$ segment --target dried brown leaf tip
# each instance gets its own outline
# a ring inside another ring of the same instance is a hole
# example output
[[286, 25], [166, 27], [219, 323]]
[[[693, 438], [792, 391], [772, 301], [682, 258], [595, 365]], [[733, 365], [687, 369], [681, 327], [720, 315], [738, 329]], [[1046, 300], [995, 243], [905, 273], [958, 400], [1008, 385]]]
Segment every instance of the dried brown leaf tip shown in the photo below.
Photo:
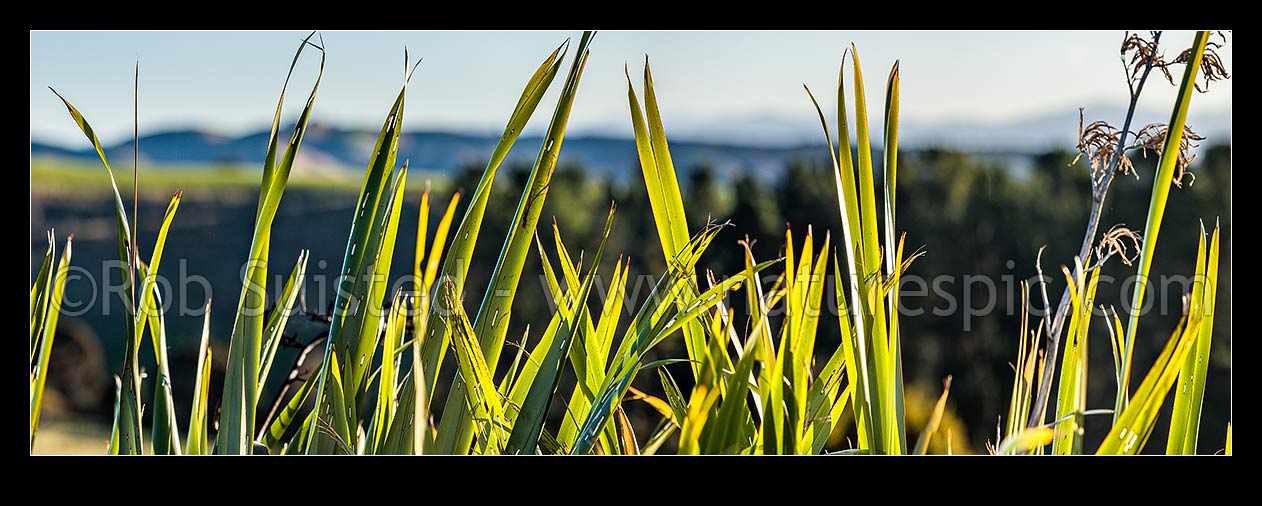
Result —
[[[1079, 136], [1077, 147], [1078, 154], [1070, 165], [1075, 164], [1086, 154], [1090, 165], [1093, 181], [1098, 181], [1106, 172], [1120, 142], [1121, 131], [1104, 121], [1096, 121], [1084, 127], [1083, 110], [1080, 107]], [[1133, 165], [1127, 156], [1123, 153], [1118, 162], [1117, 170], [1123, 173], [1134, 173]]]
[[[1134, 260], [1138, 258], [1141, 251], [1141, 235], [1119, 223], [1105, 233], [1096, 249], [1096, 254], [1101, 263], [1114, 254], [1118, 254], [1125, 265], [1130, 266]], [[1134, 250], [1133, 255], [1123, 240], [1130, 239]]]
[[[1182, 188], [1185, 177], [1190, 177], [1189, 184], [1194, 183], [1195, 175], [1186, 170], [1195, 159], [1196, 155], [1191, 153], [1192, 148], [1200, 147], [1195, 143], [1205, 139], [1185, 124], [1183, 134], [1180, 138], [1176, 164], [1176, 172], [1173, 179], [1174, 184]], [[1160, 157], [1165, 145], [1168, 128], [1165, 124], [1155, 123], [1146, 126], [1137, 133], [1135, 143], [1127, 149], [1140, 149], [1146, 158], [1148, 150], [1154, 151]]]

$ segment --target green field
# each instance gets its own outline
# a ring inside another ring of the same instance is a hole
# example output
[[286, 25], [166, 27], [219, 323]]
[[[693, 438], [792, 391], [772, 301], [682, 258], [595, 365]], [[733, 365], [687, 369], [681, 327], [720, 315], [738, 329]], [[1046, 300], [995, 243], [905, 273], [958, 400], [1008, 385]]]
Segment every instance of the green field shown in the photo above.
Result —
[[[166, 164], [152, 165], [143, 163], [139, 169], [140, 190], [147, 197], [167, 196], [177, 188], [186, 190], [198, 188], [257, 191], [261, 175], [260, 165]], [[31, 159], [30, 178], [33, 193], [48, 193], [109, 192], [109, 177], [97, 160], [84, 161], [42, 156]], [[359, 173], [327, 170], [311, 175], [297, 170], [290, 178], [289, 186], [295, 189], [355, 193], [361, 184]], [[406, 185], [410, 193], [420, 194], [428, 180], [434, 190], [445, 192], [451, 180], [442, 173], [418, 173]], [[120, 190], [130, 192], [132, 166], [128, 163], [120, 163], [114, 167]]]

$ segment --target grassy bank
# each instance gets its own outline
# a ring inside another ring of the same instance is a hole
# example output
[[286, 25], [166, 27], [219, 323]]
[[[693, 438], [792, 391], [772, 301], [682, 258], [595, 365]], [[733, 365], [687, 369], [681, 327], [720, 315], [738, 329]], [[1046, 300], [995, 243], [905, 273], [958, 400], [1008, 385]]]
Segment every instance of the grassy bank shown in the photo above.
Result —
[[[257, 165], [209, 164], [155, 164], [142, 163], [138, 173], [141, 179], [140, 191], [143, 197], [166, 199], [177, 188], [185, 190], [197, 189], [257, 192], [260, 179], [260, 169]], [[100, 169], [99, 161], [91, 160], [83, 161], [56, 157], [41, 156], [31, 159], [30, 175], [32, 196], [90, 193], [98, 194], [109, 191], [109, 175]], [[334, 192], [354, 194], [358, 189], [360, 174], [332, 169], [317, 171], [297, 171], [290, 180], [289, 185], [297, 190]], [[427, 179], [435, 190], [446, 191], [451, 181], [444, 173], [419, 173], [407, 184], [411, 194], [416, 195], [424, 191]], [[119, 185], [130, 187], [131, 167], [123, 162], [119, 168]]]

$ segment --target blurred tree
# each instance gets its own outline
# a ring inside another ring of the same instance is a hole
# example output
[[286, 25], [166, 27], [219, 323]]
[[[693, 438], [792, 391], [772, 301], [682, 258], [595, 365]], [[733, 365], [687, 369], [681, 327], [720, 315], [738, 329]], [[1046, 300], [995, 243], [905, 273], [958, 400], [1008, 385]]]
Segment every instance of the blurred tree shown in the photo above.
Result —
[[688, 184], [683, 193], [688, 206], [686, 210], [688, 215], [689, 231], [701, 230], [707, 223], [725, 215], [727, 210], [726, 206], [722, 199], [719, 183], [716, 179], [713, 167], [708, 164], [702, 164], [693, 168], [688, 177]]

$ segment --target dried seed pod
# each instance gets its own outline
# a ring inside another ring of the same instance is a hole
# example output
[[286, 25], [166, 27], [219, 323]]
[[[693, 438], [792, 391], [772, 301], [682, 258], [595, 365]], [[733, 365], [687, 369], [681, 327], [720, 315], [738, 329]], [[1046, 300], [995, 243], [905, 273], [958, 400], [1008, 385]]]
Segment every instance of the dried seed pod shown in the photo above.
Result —
[[[1078, 155], [1071, 164], [1075, 163], [1086, 154], [1091, 170], [1093, 182], [1098, 181], [1108, 169], [1108, 165], [1114, 156], [1120, 140], [1121, 131], [1104, 121], [1096, 121], [1084, 127], [1083, 111], [1080, 107], [1079, 136], [1077, 147]], [[1134, 173], [1133, 165], [1128, 157], [1123, 153], [1118, 162], [1117, 170], [1123, 174]]]
[[[1195, 143], [1206, 139], [1194, 131], [1185, 124], [1183, 134], [1180, 139], [1176, 165], [1176, 172], [1172, 182], [1181, 188], [1185, 176], [1190, 177], [1189, 185], [1195, 181], [1195, 175], [1186, 170], [1195, 159], [1196, 155], [1191, 153], [1192, 148], [1200, 147]], [[1146, 158], [1149, 149], [1160, 156], [1164, 148], [1168, 129], [1165, 124], [1155, 123], [1143, 127], [1136, 135], [1136, 142], [1127, 148], [1129, 150], [1139, 148]]]
[[[1130, 266], [1134, 260], [1138, 258], [1141, 251], [1142, 236], [1121, 224], [1117, 224], [1104, 234], [1095, 250], [1100, 263], [1113, 254], [1118, 254], [1125, 265]], [[1123, 239], [1130, 239], [1134, 248], [1133, 256]]]

